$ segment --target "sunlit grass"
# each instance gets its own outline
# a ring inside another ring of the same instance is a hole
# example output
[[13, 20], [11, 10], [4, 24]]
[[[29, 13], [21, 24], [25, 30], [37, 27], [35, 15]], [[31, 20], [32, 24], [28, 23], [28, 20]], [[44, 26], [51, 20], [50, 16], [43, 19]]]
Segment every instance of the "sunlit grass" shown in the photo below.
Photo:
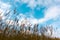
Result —
[[0, 40], [60, 40], [60, 39], [56, 38], [52, 38], [44, 36], [35, 35], [33, 34], [28, 34], [30, 35], [20, 33], [20, 34], [15, 35], [13, 36], [9, 36], [1, 34], [0, 35]]

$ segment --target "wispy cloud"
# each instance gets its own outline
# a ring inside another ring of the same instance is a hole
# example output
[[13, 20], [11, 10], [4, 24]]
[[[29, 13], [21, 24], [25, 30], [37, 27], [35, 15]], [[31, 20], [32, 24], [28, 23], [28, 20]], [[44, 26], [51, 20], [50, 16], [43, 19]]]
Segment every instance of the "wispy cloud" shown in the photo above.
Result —
[[47, 7], [55, 5], [60, 3], [60, 1], [58, 0], [16, 0], [17, 2], [26, 3], [28, 4], [28, 8], [29, 7], [32, 9], [34, 9], [38, 4], [39, 6], [42, 5]]
[[45, 14], [44, 18], [40, 19], [39, 18], [39, 23], [41, 23], [42, 21], [42, 23], [51, 19], [53, 19], [53, 20], [57, 18], [60, 14], [60, 6], [51, 6], [53, 7], [49, 7], [46, 11], [45, 9], [45, 13], [43, 14]]
[[5, 10], [10, 8], [11, 6], [11, 5], [0, 1], [0, 9]]
[[55, 30], [55, 32], [53, 29], [53, 33], [54, 32], [52, 36], [55, 37], [60, 37], [60, 36], [59, 32], [60, 34], [60, 30], [57, 29], [60, 29], [60, 6], [52, 6], [50, 7], [46, 10], [44, 14], [45, 14], [44, 18], [40, 19], [39, 18], [39, 23], [43, 23], [41, 24], [45, 23], [51, 19], [55, 22], [53, 22], [49, 25], [52, 25]]
[[11, 6], [10, 4], [2, 2], [1, 0], [0, 3], [0, 9], [1, 15], [3, 18], [1, 19], [5, 19], [5, 16], [4, 15], [10, 10]]

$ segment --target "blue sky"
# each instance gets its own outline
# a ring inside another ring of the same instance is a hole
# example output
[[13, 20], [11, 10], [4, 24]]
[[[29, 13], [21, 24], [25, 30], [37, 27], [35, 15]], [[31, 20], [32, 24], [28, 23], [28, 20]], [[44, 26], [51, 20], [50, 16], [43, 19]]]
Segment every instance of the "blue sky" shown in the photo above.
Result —
[[[4, 16], [3, 19], [7, 17], [7, 19], [12, 19], [12, 20], [16, 17], [18, 17], [20, 21], [21, 18], [20, 17], [21, 15], [23, 20], [25, 16], [27, 18], [28, 18], [29, 21], [33, 23], [31, 24], [39, 23], [41, 25], [51, 25], [55, 28], [56, 28], [60, 29], [60, 0], [0, 0], [0, 11], [4, 13], [1, 15], [5, 15], [4, 11], [5, 12], [7, 9], [8, 11], [7, 12], [10, 10], [14, 10], [16, 7], [17, 14], [13, 14], [13, 11], [10, 12], [9, 16]], [[56, 34], [59, 30], [55, 29], [57, 30]]]
[[[16, 6], [17, 12], [25, 14], [28, 12], [34, 12], [33, 15], [34, 17], [38, 19], [44, 17], [44, 13], [43, 12], [45, 8], [43, 5], [38, 5], [33, 9], [32, 10], [29, 6], [28, 8], [28, 3], [24, 3], [20, 2], [17, 1], [17, 2], [9, 0], [8, 1], [6, 0], [2, 0], [2, 2], [7, 3], [11, 3], [9, 4], [13, 6], [10, 8], [14, 9]], [[39, 8], [39, 9], [38, 10], [38, 8]]]

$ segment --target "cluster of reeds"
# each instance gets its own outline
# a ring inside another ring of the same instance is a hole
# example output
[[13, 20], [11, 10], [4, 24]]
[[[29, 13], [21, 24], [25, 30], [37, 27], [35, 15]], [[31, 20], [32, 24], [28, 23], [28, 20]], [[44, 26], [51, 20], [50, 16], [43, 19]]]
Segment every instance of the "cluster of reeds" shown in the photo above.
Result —
[[[52, 35], [53, 29], [52, 26], [49, 27], [46, 26], [46, 27], [42, 27], [42, 26], [40, 27], [39, 24], [36, 23], [33, 25], [31, 23], [29, 23], [29, 21], [27, 19], [21, 21], [21, 24], [19, 24], [19, 22], [16, 17], [14, 21], [11, 20], [8, 21], [4, 19], [4, 20], [2, 19], [3, 17], [1, 16], [1, 13], [0, 13], [0, 40], [54, 40], [48, 37], [48, 38], [45, 35], [46, 32], [48, 32], [48, 29], [50, 31], [50, 35]], [[8, 14], [5, 14], [6, 17], [10, 13], [10, 11], [8, 12]], [[14, 14], [16, 14], [16, 11], [14, 10]], [[41, 35], [39, 36], [39, 33], [41, 33]], [[31, 26], [33, 26], [33, 28]], [[55, 40], [55, 39], [54, 39]]]

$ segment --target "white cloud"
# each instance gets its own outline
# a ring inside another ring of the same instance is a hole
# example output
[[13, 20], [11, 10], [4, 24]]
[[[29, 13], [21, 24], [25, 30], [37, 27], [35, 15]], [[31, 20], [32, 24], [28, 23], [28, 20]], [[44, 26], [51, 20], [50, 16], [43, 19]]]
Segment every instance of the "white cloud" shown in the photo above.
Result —
[[[30, 22], [30, 23], [34, 25], [34, 24], [39, 23], [43, 23], [51, 19], [55, 20], [53, 21], [57, 20], [57, 19], [60, 14], [60, 6], [51, 6], [53, 7], [49, 7], [46, 11], [45, 9], [44, 18], [39, 19], [39, 20], [33, 17], [28, 18], [27, 15], [25, 15], [21, 13], [20, 14], [18, 17], [19, 18], [21, 18], [20, 22], [22, 19], [23, 21], [26, 16], [27, 18]], [[29, 16], [34, 16], [32, 15], [31, 15]], [[22, 15], [22, 18], [21, 17]]]
[[[53, 34], [52, 37], [60, 37], [60, 30], [59, 30], [60, 29], [59, 26], [60, 26], [60, 6], [52, 6], [50, 7], [45, 11], [45, 13], [44, 13], [45, 15], [44, 18], [41, 19], [39, 19], [39, 23], [43, 23], [51, 19], [53, 19], [54, 22], [52, 22], [50, 25], [52, 25], [55, 30], [55, 31], [53, 31], [54, 32]], [[57, 29], [56, 28], [57, 28]], [[59, 28], [59, 29], [58, 29]]]
[[35, 0], [31, 0], [29, 1], [27, 6], [33, 9], [35, 8], [37, 4]]
[[0, 3], [0, 9], [1, 15], [0, 16], [4, 17], [1, 19], [5, 19], [4, 13], [5, 15], [6, 11], [8, 12], [10, 10], [11, 6], [10, 4], [2, 2], [1, 0]]
[[34, 6], [35, 8], [37, 4], [35, 0], [15, 0], [15, 2], [17, 2], [21, 4], [23, 3], [27, 3], [28, 4], [27, 7], [31, 7], [33, 10]]
[[27, 3], [31, 0], [21, 0], [21, 2]]
[[12, 5], [2, 2], [0, 2], [0, 9], [1, 9], [5, 10], [10, 8], [11, 6]]
[[19, 0], [18, 3], [19, 1], [23, 3], [27, 3], [28, 4], [28, 8], [29, 7], [32, 9], [34, 9], [38, 4], [39, 6], [42, 5], [47, 7], [55, 5], [60, 3], [60, 1], [58, 0], [36, 0], [38, 1], [34, 0]]
[[54, 4], [54, 0], [37, 0], [37, 4], [39, 5], [50, 6]]
[[28, 15], [25, 15], [21, 13], [17, 16], [19, 20], [20, 25], [22, 20], [23, 21], [25, 21], [22, 23], [27, 23], [25, 22], [26, 20], [33, 25], [38, 23], [38, 20], [35, 18], [30, 16], [34, 16], [33, 15], [29, 15], [30, 17], [27, 17]]
[[55, 2], [56, 3], [60, 3], [60, 0], [54, 0]]
[[34, 18], [32, 18], [28, 19], [30, 20], [31, 24], [33, 24], [33, 25], [38, 23], [38, 20]]
[[53, 6], [49, 8], [45, 11], [44, 15], [45, 14], [44, 18], [40, 19], [39, 18], [39, 23], [42, 23], [47, 21], [51, 19], [56, 19], [60, 14], [60, 6]]
[[57, 31], [53, 31], [53, 33], [52, 37], [60, 38], [60, 28], [58, 29], [55, 30]]
[[53, 6], [49, 8], [47, 9], [49, 10], [45, 11], [45, 16], [46, 14], [45, 18], [51, 18], [49, 19], [57, 17], [59, 14], [60, 16], [60, 6]]

